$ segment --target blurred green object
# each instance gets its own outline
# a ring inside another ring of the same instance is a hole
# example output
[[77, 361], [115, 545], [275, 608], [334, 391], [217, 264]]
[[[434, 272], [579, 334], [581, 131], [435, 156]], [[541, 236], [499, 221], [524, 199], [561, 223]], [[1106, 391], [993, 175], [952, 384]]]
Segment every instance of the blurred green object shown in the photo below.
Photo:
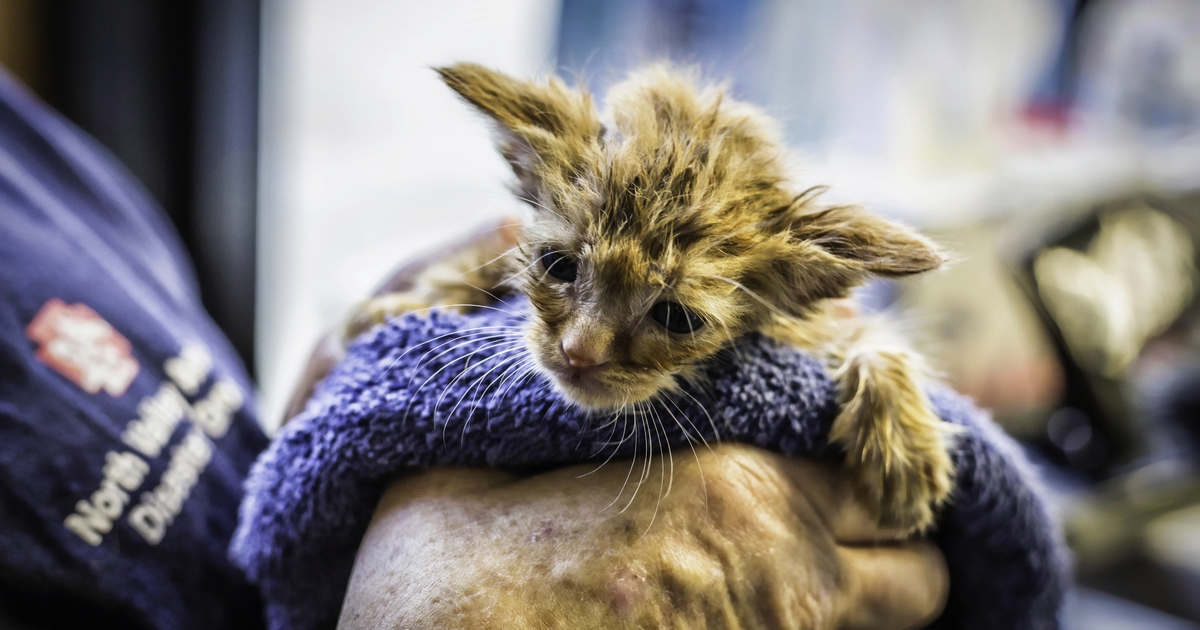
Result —
[[1042, 445], [1060, 461], [1100, 480], [1162, 459], [1189, 459], [1196, 445], [1188, 443], [1195, 420], [1165, 413], [1163, 384], [1175, 374], [1186, 373], [1200, 352], [1200, 294], [1197, 290], [1200, 234], [1200, 192], [1176, 196], [1141, 194], [1100, 204], [1049, 229], [1017, 261], [1017, 275], [1053, 343], [1064, 373], [1064, 396], [1059, 408], [1047, 420]]

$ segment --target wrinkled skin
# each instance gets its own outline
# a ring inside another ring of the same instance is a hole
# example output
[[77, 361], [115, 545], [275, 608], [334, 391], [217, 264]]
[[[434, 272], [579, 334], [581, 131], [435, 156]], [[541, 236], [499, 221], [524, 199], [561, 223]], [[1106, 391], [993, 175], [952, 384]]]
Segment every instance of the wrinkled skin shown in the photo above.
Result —
[[583, 478], [595, 466], [577, 466], [526, 478], [491, 471], [448, 469], [418, 473], [394, 484], [387, 492], [361, 545], [341, 617], [340, 628], [770, 628], [827, 629], [920, 627], [940, 611], [949, 583], [941, 555], [929, 542], [871, 545], [878, 534], [862, 506], [853, 501], [844, 476], [817, 462], [779, 456], [750, 447], [732, 444], [675, 456], [672, 489], [660, 501], [662, 472], [658, 462], [630, 505], [632, 480], [617, 502], [629, 470], [628, 462], [612, 463]]

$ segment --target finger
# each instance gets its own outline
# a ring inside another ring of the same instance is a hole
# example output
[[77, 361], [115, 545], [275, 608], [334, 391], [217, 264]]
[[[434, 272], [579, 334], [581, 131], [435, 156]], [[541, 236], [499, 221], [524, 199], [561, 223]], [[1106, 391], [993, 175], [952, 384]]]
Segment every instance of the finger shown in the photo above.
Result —
[[755, 461], [771, 465], [785, 471], [794, 489], [805, 501], [795, 509], [803, 511], [817, 511], [825, 520], [838, 543], [854, 545], [867, 545], [877, 542], [892, 542], [910, 538], [910, 532], [902, 529], [884, 527], [879, 522], [879, 518], [871, 503], [857, 490], [851, 477], [841, 467], [814, 460], [790, 457], [759, 451], [751, 455]]
[[857, 492], [846, 475], [842, 475], [834, 487], [838, 490], [830, 501], [834, 504], [831, 526], [835, 538], [839, 543], [851, 545], [867, 545], [878, 542], [893, 542], [909, 538], [911, 534], [906, 530], [886, 527], [881, 524], [876, 510]]
[[949, 577], [944, 558], [934, 545], [925, 540], [892, 546], [838, 547], [845, 573], [839, 615], [841, 629], [848, 630], [866, 629], [897, 630], [922, 627], [933, 620], [944, 608], [949, 586]]

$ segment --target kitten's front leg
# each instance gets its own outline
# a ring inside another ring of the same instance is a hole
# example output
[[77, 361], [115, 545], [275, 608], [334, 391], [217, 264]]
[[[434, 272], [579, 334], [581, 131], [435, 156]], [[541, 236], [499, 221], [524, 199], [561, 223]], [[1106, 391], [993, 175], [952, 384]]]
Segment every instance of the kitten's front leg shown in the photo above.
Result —
[[508, 254], [517, 242], [519, 224], [511, 219], [497, 227], [474, 235], [416, 263], [410, 274], [399, 273], [405, 277], [395, 286], [385, 286], [378, 294], [355, 307], [343, 328], [343, 341], [348, 342], [367, 330], [391, 318], [407, 312], [417, 312], [436, 307], [458, 310], [465, 310], [494, 303], [509, 273]]
[[834, 375], [839, 387], [841, 410], [831, 429], [831, 441], [843, 447], [847, 455], [847, 467], [856, 478], [858, 486], [879, 509], [880, 524], [904, 534], [926, 530], [934, 523], [937, 509], [946, 502], [953, 488], [954, 468], [947, 450], [955, 430], [935, 414], [923, 389], [927, 369], [923, 358], [877, 323], [860, 322], [846, 322], [856, 329], [835, 351], [837, 358]]

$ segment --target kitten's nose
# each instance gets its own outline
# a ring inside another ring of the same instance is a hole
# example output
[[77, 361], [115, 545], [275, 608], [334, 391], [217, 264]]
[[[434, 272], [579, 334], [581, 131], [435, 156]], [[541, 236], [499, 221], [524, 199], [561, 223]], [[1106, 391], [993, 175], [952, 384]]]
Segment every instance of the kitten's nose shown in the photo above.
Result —
[[570, 367], [579, 370], [584, 370], [601, 366], [609, 362], [610, 354], [606, 349], [579, 339], [564, 339], [561, 346], [565, 358]]

